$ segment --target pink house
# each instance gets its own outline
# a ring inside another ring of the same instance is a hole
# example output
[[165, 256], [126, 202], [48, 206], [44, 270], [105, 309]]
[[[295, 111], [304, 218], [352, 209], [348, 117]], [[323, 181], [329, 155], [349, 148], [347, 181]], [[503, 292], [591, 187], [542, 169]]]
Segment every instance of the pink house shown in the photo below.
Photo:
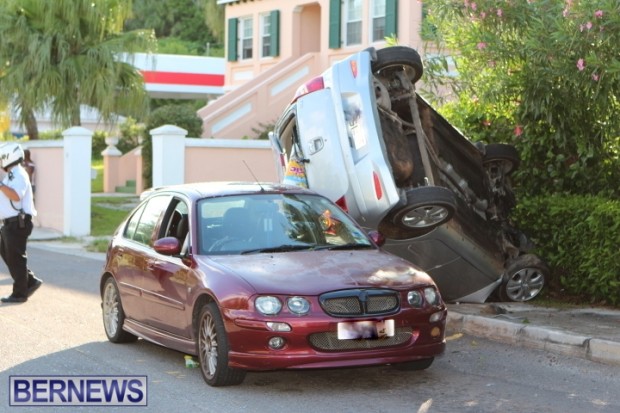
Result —
[[274, 122], [290, 100], [299, 85], [316, 76], [329, 67], [331, 63], [370, 46], [381, 48], [386, 46], [385, 37], [395, 37], [399, 43], [416, 48], [424, 56], [424, 45], [420, 33], [423, 17], [423, 2], [416, 0], [217, 0], [225, 7], [226, 27], [226, 63], [224, 88], [228, 93], [198, 111], [204, 122], [203, 137], [228, 138], [256, 137], [256, 130], [262, 130]]

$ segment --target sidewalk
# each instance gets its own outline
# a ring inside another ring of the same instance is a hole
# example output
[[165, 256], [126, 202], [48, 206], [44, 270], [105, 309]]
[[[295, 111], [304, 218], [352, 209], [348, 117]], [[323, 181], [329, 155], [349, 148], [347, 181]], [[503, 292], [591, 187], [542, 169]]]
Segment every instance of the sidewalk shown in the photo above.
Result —
[[[607, 364], [620, 366], [620, 310], [584, 307], [548, 308], [536, 305], [535, 299], [532, 303], [496, 303], [474, 304], [465, 303], [448, 305], [447, 337], [462, 333], [505, 343], [545, 350], [553, 353], [573, 356]], [[84, 242], [61, 242], [62, 234], [53, 230], [42, 228], [35, 228], [30, 238], [30, 245], [66, 254], [85, 256], [95, 259], [105, 260], [105, 254], [84, 251]]]

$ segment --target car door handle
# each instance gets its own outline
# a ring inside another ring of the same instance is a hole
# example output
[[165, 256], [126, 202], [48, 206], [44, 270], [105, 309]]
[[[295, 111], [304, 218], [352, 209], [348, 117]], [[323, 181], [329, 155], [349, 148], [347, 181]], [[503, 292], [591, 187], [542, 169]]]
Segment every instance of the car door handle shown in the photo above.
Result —
[[310, 145], [309, 152], [311, 155], [316, 153], [323, 149], [324, 145], [324, 141], [322, 137], [316, 137], [310, 141]]

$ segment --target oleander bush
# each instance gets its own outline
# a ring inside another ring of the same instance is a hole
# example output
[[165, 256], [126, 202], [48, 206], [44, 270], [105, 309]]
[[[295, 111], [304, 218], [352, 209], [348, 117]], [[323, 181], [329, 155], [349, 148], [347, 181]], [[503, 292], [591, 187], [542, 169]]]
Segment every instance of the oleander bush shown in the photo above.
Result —
[[586, 195], [553, 195], [524, 198], [520, 200], [512, 216], [516, 225], [532, 239], [536, 245], [536, 253], [547, 261], [552, 271], [548, 287], [555, 296], [569, 295], [581, 297], [591, 303], [620, 305], [620, 202], [602, 197]]

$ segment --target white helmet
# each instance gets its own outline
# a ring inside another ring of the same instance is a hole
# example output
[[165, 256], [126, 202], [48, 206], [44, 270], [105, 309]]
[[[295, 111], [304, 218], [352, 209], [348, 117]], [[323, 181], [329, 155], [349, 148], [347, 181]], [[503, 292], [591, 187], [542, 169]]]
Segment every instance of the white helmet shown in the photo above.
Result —
[[22, 148], [18, 143], [14, 142], [8, 142], [0, 145], [0, 167], [4, 169], [23, 160], [24, 156], [24, 152]]

